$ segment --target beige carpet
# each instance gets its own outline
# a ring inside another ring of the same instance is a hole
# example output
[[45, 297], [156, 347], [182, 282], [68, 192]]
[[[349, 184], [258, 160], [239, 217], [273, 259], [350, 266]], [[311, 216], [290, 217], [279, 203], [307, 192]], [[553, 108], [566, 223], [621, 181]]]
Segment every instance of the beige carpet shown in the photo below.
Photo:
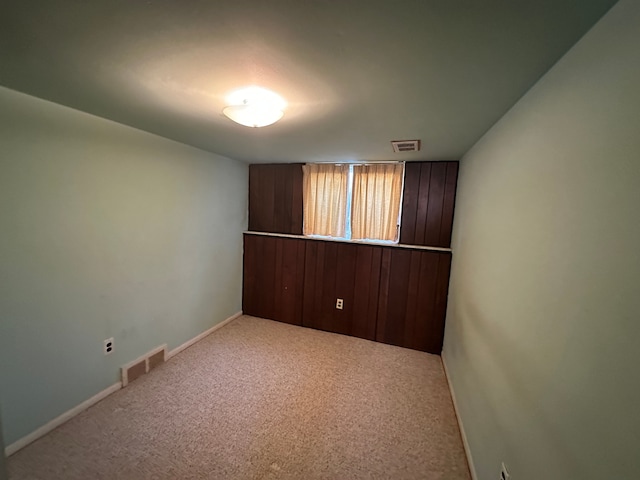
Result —
[[245, 316], [236, 320], [9, 458], [10, 479], [109, 479], [113, 480], [170, 479], [431, 479], [454, 480], [470, 478], [448, 389], [439, 356]]

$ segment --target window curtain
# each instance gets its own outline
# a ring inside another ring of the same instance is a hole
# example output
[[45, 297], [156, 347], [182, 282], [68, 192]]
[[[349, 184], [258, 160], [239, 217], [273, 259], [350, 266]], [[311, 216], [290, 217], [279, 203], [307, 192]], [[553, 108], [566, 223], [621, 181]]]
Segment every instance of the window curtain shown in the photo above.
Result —
[[303, 234], [308, 235], [320, 235], [336, 237], [344, 237], [345, 233], [348, 179], [348, 165], [320, 164], [308, 164], [303, 166], [303, 197], [304, 213]]
[[404, 166], [402, 163], [387, 164], [355, 165], [354, 169], [352, 211], [352, 239], [375, 239], [397, 241], [399, 230], [398, 226]]

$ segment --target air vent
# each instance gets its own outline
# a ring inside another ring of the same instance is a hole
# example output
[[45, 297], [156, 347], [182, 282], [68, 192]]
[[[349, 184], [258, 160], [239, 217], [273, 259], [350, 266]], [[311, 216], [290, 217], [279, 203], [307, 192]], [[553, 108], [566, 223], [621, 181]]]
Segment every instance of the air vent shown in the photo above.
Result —
[[398, 153], [405, 152], [415, 152], [420, 150], [420, 140], [401, 140], [399, 141], [391, 141], [393, 148], [394, 152]]
[[125, 387], [134, 380], [148, 372], [154, 368], [165, 362], [167, 350], [167, 345], [165, 344], [154, 349], [144, 355], [122, 367], [121, 370], [122, 386]]

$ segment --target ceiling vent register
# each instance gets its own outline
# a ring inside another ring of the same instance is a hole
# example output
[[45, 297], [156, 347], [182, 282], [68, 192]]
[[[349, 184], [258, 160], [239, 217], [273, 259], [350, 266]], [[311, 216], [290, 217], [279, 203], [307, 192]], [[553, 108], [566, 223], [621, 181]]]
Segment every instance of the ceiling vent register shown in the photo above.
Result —
[[420, 140], [401, 140], [397, 141], [391, 141], [394, 152], [398, 153], [405, 152], [416, 152], [420, 150]]

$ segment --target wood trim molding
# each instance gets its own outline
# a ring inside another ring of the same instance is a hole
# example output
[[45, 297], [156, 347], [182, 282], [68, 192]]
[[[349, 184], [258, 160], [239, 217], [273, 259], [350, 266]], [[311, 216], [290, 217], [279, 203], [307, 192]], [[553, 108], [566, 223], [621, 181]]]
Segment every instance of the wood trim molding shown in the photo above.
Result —
[[384, 247], [399, 248], [423, 250], [452, 253], [452, 248], [437, 247], [417, 245], [383, 243], [380, 243], [363, 241], [334, 239], [315, 237], [311, 237], [303, 235], [296, 235], [254, 231], [244, 231], [243, 234], [290, 238], [314, 241], [318, 241], [335, 242], [355, 244], [377, 246]]

